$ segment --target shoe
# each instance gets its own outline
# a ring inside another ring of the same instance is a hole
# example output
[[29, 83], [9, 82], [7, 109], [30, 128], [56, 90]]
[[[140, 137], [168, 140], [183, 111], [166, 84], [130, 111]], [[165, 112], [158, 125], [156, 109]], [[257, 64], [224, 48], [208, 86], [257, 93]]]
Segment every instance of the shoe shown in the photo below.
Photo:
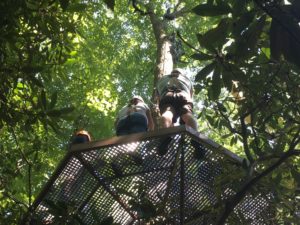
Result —
[[199, 160], [204, 158], [207, 151], [203, 145], [194, 140], [191, 140], [191, 144], [194, 149], [194, 157]]
[[111, 165], [113, 172], [114, 170], [115, 175], [119, 177], [123, 176], [123, 172], [120, 166], [117, 164], [113, 162], [112, 161]]
[[157, 148], [157, 154], [161, 156], [165, 155], [167, 153], [168, 149], [168, 145], [171, 143], [172, 139], [171, 137], [167, 137], [163, 139], [162, 140], [158, 147]]

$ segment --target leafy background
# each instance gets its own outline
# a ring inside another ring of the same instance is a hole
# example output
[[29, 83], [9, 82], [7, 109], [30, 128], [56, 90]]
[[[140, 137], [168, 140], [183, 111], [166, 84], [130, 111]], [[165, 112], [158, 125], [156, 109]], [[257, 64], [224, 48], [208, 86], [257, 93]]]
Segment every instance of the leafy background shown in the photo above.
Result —
[[[5, 0], [0, 2], [0, 62], [0, 131], [1, 135], [0, 184], [0, 217], [3, 224], [17, 224], [22, 216], [26, 212], [68, 148], [69, 140], [76, 129], [85, 128], [91, 132], [94, 140], [114, 136], [113, 124], [116, 113], [133, 94], [140, 94], [154, 109], [156, 103], [152, 95], [157, 77], [156, 69], [159, 46], [155, 38], [153, 24], [147, 13], [150, 9], [162, 23], [164, 31], [170, 36], [176, 34], [176, 40], [182, 44], [184, 52], [176, 66], [186, 68], [194, 80], [195, 98], [195, 109], [200, 131], [245, 159], [244, 164], [245, 176], [247, 181], [241, 190], [259, 185], [275, 194], [276, 223], [297, 223], [299, 215], [299, 155], [300, 111], [299, 107], [300, 87], [299, 69], [300, 63], [299, 15], [300, 5], [299, 1], [220, 0], [194, 1], [157, 0], [153, 1], [94, 1], [45, 0], [41, 1], [27, 0]], [[236, 195], [236, 200], [240, 199], [242, 195]]]

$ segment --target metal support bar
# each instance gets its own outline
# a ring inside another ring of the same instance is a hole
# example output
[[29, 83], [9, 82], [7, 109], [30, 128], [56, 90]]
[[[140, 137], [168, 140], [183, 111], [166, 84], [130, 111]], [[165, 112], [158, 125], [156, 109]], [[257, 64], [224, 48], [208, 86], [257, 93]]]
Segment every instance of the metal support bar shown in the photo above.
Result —
[[99, 177], [101, 176], [95, 172], [93, 167], [82, 157], [81, 153], [75, 155], [76, 157], [83, 165], [88, 171], [98, 182], [104, 189], [106, 191], [119, 203], [122, 207], [133, 219], [137, 219], [137, 216], [133, 213], [130, 211], [129, 207], [115, 192], [110, 189], [109, 185], [107, 185], [103, 177]]
[[182, 135], [181, 138], [179, 146], [179, 151], [181, 152], [180, 163], [180, 224], [183, 225], [184, 225], [184, 219], [185, 221], [184, 214], [184, 208], [185, 200], [184, 202], [185, 194], [185, 135]]

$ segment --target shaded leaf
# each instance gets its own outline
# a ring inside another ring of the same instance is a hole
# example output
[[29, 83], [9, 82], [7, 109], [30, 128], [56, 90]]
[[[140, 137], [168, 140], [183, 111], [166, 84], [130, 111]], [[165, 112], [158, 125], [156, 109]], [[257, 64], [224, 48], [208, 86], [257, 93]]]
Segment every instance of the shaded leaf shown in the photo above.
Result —
[[43, 82], [34, 76], [30, 76], [29, 79], [33, 84], [39, 87], [44, 88], [44, 86]]
[[287, 42], [283, 40], [286, 40], [286, 37], [282, 37], [287, 35], [283, 34], [285, 33], [281, 28], [281, 26], [274, 20], [272, 20], [270, 29], [269, 33], [270, 37], [270, 44], [271, 58], [277, 60], [279, 60], [281, 55], [282, 55], [283, 49], [285, 46]]
[[64, 12], [66, 10], [69, 4], [69, 0], [59, 0], [61, 7], [63, 10]]
[[232, 24], [232, 31], [233, 35], [237, 38], [245, 31], [254, 19], [256, 13], [253, 9], [252, 11], [250, 11], [241, 15], [238, 20], [234, 21]]
[[200, 45], [200, 46], [205, 48], [209, 51], [216, 54], [217, 52], [213, 45], [212, 46], [211, 42], [204, 41], [203, 39], [203, 35], [199, 34], [197, 34], [197, 38]]
[[214, 56], [207, 54], [200, 52], [202, 53], [196, 53], [192, 55], [191, 54], [191, 58], [198, 60], [209, 60], [214, 58]]
[[231, 91], [232, 89], [232, 83], [233, 77], [232, 72], [225, 69], [223, 69], [222, 73], [222, 77], [224, 85], [228, 91]]
[[44, 90], [42, 90], [41, 93], [41, 99], [42, 107], [45, 109], [47, 109], [47, 103], [46, 94]]
[[65, 108], [50, 110], [46, 112], [47, 115], [51, 117], [60, 117], [61, 115], [70, 113], [74, 111], [74, 107], [65, 107]]
[[55, 91], [51, 96], [51, 101], [48, 108], [51, 109], [53, 109], [55, 106], [57, 101], [58, 93]]
[[104, 0], [105, 3], [108, 7], [109, 8], [113, 11], [114, 11], [115, 1], [116, 0]]
[[212, 84], [209, 89], [208, 94], [211, 100], [217, 100], [221, 92], [221, 75], [220, 68], [217, 66], [214, 71], [212, 78]]
[[228, 14], [231, 12], [231, 9], [229, 5], [227, 4], [216, 5], [206, 4], [202, 4], [193, 8], [192, 11], [198, 15], [203, 16], [216, 16]]
[[247, 4], [247, 0], [237, 0], [239, 1], [234, 1], [234, 3], [232, 9], [233, 14], [236, 15], [244, 14], [246, 9]]
[[255, 47], [257, 46], [259, 39], [264, 27], [266, 19], [266, 16], [263, 16], [250, 25], [249, 29], [248, 29], [244, 32], [242, 34], [239, 39], [237, 39], [236, 47], [235, 51], [236, 59], [239, 60], [247, 59], [251, 54], [256, 52], [257, 51]]
[[218, 46], [218, 47], [223, 45], [224, 43], [225, 45], [225, 37], [226, 39], [228, 29], [231, 21], [227, 18], [223, 18], [219, 23], [217, 27], [206, 32], [201, 38], [201, 43], [208, 43], [204, 45]]
[[295, 169], [292, 169], [291, 172], [292, 175], [296, 182], [297, 182], [298, 186], [300, 185], [300, 172]]
[[87, 8], [87, 4], [81, 3], [74, 3], [76, 4], [72, 4], [68, 6], [67, 11], [72, 12], [82, 12]]
[[214, 70], [216, 66], [216, 62], [212, 62], [212, 63], [206, 66], [200, 71], [197, 74], [195, 78], [195, 81], [198, 82], [204, 79]]

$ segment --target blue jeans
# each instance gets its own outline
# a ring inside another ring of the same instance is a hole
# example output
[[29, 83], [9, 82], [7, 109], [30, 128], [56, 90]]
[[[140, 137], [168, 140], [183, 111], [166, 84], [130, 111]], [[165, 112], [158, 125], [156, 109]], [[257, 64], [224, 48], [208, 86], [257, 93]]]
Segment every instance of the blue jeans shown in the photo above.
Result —
[[147, 119], [142, 114], [138, 113], [133, 113], [128, 116], [127, 117], [120, 120], [119, 121], [117, 125], [116, 132], [117, 136], [131, 134], [136, 133], [143, 132], [147, 131], [148, 126], [147, 123]]

